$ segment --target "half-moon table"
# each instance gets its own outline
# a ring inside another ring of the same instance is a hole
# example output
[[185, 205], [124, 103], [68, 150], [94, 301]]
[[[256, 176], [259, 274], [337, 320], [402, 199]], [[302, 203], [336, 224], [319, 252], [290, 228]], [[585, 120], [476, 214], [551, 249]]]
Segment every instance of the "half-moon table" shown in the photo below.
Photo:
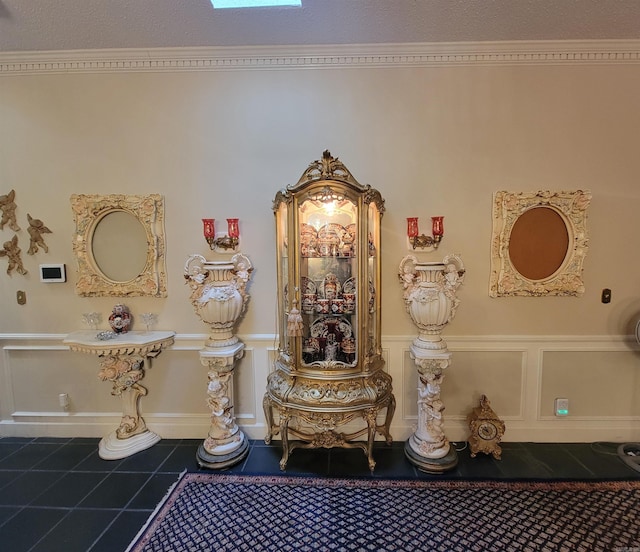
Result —
[[119, 427], [99, 442], [99, 457], [108, 460], [121, 459], [148, 448], [161, 440], [160, 436], [148, 429], [139, 411], [139, 398], [147, 394], [147, 389], [140, 384], [144, 376], [144, 363], [159, 355], [162, 350], [172, 345], [174, 341], [175, 331], [131, 331], [120, 334], [111, 339], [100, 340], [96, 330], [84, 330], [71, 333], [62, 341], [73, 351], [92, 354], [100, 358], [99, 378], [104, 381], [109, 381], [113, 383], [112, 395], [121, 397], [123, 414]]

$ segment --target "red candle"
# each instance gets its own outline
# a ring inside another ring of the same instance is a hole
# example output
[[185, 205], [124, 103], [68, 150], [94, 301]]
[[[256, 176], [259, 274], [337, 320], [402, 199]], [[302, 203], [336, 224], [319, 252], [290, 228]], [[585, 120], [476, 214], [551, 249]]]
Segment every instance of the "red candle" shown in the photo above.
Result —
[[432, 234], [435, 238], [436, 236], [442, 237], [444, 233], [443, 222], [443, 216], [432, 217]]
[[416, 217], [414, 218], [407, 218], [407, 234], [409, 238], [417, 237], [419, 235], [418, 222], [418, 218]]
[[228, 227], [228, 236], [232, 238], [237, 238], [239, 237], [239, 233], [238, 218], [229, 218], [227, 219]]
[[216, 219], [202, 219], [204, 236], [206, 238], [214, 238], [215, 236], [214, 221]]

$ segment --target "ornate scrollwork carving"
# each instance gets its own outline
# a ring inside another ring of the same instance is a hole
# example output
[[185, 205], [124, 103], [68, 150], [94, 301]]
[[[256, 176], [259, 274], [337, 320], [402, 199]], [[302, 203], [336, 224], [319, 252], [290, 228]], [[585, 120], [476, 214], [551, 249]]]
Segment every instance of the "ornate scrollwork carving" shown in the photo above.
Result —
[[[82, 296], [144, 296], [167, 297], [167, 282], [165, 261], [164, 214], [164, 198], [159, 194], [141, 195], [71, 195], [71, 203], [76, 229], [73, 245], [78, 267], [78, 279], [76, 283], [76, 292]], [[146, 235], [147, 251], [144, 267], [139, 274], [128, 282], [113, 281], [101, 271], [93, 255], [93, 234], [99, 222], [105, 217], [113, 212], [124, 212], [133, 215], [141, 224]]]
[[190, 300], [196, 313], [211, 329], [211, 334], [206, 344], [210, 347], [221, 347], [231, 345], [238, 341], [233, 332], [238, 319], [244, 314], [249, 298], [246, 287], [253, 269], [250, 259], [243, 254], [239, 253], [232, 257], [230, 261], [208, 261], [201, 255], [196, 254], [189, 256], [185, 264], [184, 273], [185, 282], [191, 289]]
[[[491, 268], [489, 293], [491, 297], [518, 296], [581, 296], [584, 292], [584, 285], [582, 279], [582, 267], [588, 248], [588, 241], [586, 225], [588, 207], [592, 197], [590, 191], [578, 190], [576, 191], [557, 191], [519, 192], [499, 191], [494, 194], [493, 211], [493, 234], [491, 244]], [[509, 252], [511, 233], [520, 216], [533, 208], [546, 207], [556, 212], [565, 224], [568, 237], [568, 249], [564, 260], [560, 266], [553, 274], [539, 280], [532, 280], [519, 273], [512, 263]]]
[[363, 194], [364, 203], [368, 205], [372, 203], [376, 205], [380, 213], [384, 213], [385, 209], [384, 202], [380, 192], [368, 185], [363, 185], [358, 182], [342, 162], [337, 158], [332, 157], [329, 151], [325, 149], [322, 159], [311, 162], [296, 184], [291, 185], [277, 193], [273, 203], [273, 210], [277, 211], [281, 203], [290, 203], [293, 193], [299, 189], [309, 184], [320, 181], [327, 180], [332, 180], [347, 184], [357, 192]]

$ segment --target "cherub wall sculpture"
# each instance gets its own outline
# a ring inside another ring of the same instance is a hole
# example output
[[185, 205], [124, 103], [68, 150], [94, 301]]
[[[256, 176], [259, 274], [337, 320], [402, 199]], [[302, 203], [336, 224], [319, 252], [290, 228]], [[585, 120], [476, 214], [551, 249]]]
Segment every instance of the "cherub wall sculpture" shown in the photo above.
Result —
[[11, 275], [12, 271], [15, 269], [20, 275], [26, 275], [28, 271], [23, 266], [21, 258], [21, 251], [18, 245], [18, 236], [14, 235], [13, 239], [4, 243], [3, 248], [0, 252], [0, 257], [6, 256], [8, 259], [8, 263], [7, 274]]
[[48, 248], [44, 241], [42, 234], [47, 233], [52, 233], [50, 229], [48, 229], [40, 219], [35, 219], [30, 216], [30, 214], [27, 214], [29, 224], [29, 228], [27, 230], [30, 236], [30, 246], [27, 254], [33, 255], [37, 252], [39, 247], [48, 253]]
[[6, 223], [14, 232], [21, 231], [16, 221], [16, 215], [15, 213], [17, 206], [15, 202], [15, 191], [12, 189], [8, 194], [0, 195], [0, 210], [2, 214], [0, 221], [0, 230], [3, 229]]

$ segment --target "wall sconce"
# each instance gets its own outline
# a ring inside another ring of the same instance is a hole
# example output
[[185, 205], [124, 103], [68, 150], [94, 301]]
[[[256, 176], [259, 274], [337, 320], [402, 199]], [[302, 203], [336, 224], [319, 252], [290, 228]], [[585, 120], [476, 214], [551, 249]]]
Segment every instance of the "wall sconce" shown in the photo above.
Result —
[[413, 249], [420, 248], [422, 249], [430, 247], [437, 250], [444, 234], [443, 222], [444, 216], [437, 216], [435, 217], [431, 217], [432, 223], [432, 236], [422, 235], [419, 234], [418, 221], [418, 217], [407, 218], [407, 234], [409, 242]]
[[220, 249], [226, 250], [230, 249], [235, 250], [239, 243], [239, 231], [238, 218], [227, 218], [228, 229], [227, 234], [223, 234], [216, 238], [215, 227], [215, 219], [202, 219], [203, 225], [203, 231], [205, 239], [209, 245], [211, 250]]

